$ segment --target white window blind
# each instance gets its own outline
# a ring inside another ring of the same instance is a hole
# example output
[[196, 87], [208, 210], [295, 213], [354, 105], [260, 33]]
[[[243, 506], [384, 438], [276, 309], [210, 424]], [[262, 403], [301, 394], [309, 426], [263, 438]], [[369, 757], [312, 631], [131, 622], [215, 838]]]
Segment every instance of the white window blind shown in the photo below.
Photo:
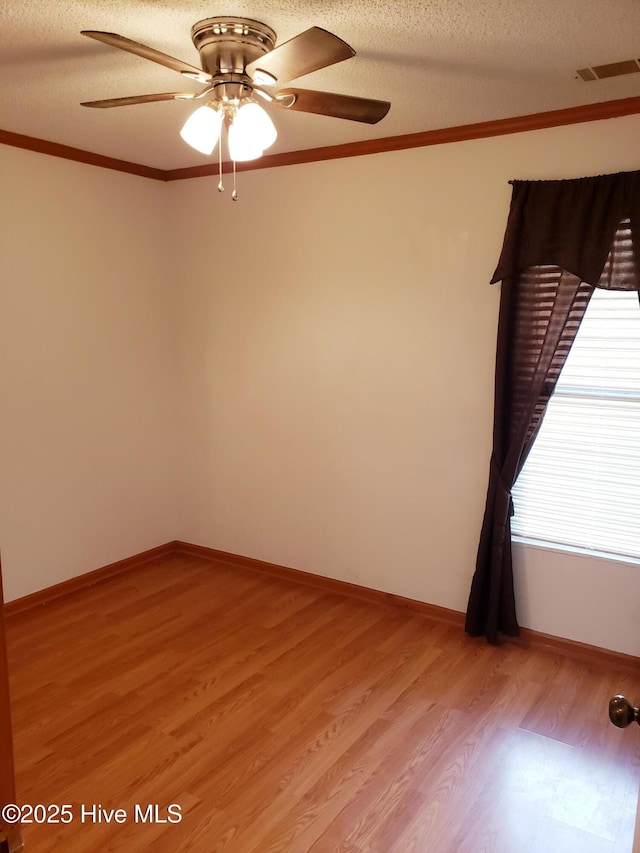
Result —
[[595, 290], [528, 458], [513, 490], [515, 514], [512, 520], [512, 531], [516, 537], [640, 559], [640, 308], [637, 292]]

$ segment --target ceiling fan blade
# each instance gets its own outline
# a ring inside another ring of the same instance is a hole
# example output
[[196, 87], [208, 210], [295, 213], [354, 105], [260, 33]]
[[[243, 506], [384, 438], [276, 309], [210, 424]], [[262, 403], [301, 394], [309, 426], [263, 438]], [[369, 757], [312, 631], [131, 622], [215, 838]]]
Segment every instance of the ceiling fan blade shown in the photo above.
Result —
[[391, 106], [390, 102], [305, 89], [287, 88], [277, 92], [275, 102], [288, 109], [340, 118], [372, 124], [379, 122], [388, 112]]
[[319, 27], [312, 27], [250, 63], [245, 70], [252, 76], [258, 70], [262, 70], [275, 77], [278, 82], [286, 82], [320, 69], [353, 57], [356, 53], [347, 43], [333, 34]]
[[81, 34], [88, 37], [134, 54], [148, 60], [153, 61], [171, 69], [189, 76], [195, 75], [204, 82], [211, 78], [202, 69], [117, 34], [97, 31], [82, 31]]
[[83, 107], [106, 108], [131, 105], [178, 99], [184, 99], [188, 100], [194, 98], [194, 93], [160, 93], [144, 95], [116, 98], [80, 103]]

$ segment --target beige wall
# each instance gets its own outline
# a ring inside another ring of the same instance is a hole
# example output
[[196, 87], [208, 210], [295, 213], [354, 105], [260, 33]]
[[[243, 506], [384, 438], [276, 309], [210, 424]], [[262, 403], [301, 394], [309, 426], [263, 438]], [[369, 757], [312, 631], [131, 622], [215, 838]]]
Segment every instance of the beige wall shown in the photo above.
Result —
[[[182, 391], [194, 501], [187, 535], [191, 541], [404, 595], [458, 610], [465, 609], [484, 503], [491, 433], [494, 355], [499, 288], [488, 286], [501, 246], [510, 196], [509, 179], [567, 177], [638, 168], [639, 116], [622, 119], [394, 153], [241, 174], [237, 205], [215, 193], [215, 179], [182, 182], [168, 188], [182, 255]], [[517, 550], [516, 580], [522, 623], [547, 632], [640, 654], [637, 626], [640, 583], [637, 567], [614, 564], [615, 585], [606, 562], [585, 575], [580, 560], [540, 551], [527, 559]], [[186, 216], [186, 210], [207, 212], [207, 217]], [[566, 601], [568, 615], [555, 605]]]
[[7, 601], [173, 539], [177, 532], [176, 421], [174, 283], [166, 274], [166, 227], [163, 207], [165, 186], [152, 181], [0, 146], [0, 305], [0, 538]]
[[[3, 199], [1, 229], [2, 259], [0, 481], [0, 531], [8, 599], [175, 538], [250, 556], [464, 610], [483, 511], [491, 432], [494, 354], [499, 288], [487, 286], [500, 250], [510, 196], [509, 178], [567, 177], [638, 168], [639, 117], [634, 117], [423, 149], [240, 174], [238, 204], [215, 192], [215, 178], [164, 184], [1, 147]], [[516, 548], [516, 584], [522, 625], [640, 655], [637, 567]]]

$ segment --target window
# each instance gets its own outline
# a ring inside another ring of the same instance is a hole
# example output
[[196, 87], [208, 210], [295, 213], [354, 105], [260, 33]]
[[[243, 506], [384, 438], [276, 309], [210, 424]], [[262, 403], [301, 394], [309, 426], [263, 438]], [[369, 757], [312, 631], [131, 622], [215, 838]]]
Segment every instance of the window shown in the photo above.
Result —
[[592, 297], [528, 458], [513, 490], [515, 514], [512, 520], [513, 535], [517, 538], [640, 560], [640, 308], [637, 292], [619, 292], [596, 289]]

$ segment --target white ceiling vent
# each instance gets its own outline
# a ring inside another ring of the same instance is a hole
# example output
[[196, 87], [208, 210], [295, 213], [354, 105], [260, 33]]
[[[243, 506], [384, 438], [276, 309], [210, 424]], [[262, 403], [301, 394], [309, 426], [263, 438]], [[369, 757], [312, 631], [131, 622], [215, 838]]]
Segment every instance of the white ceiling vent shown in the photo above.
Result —
[[624, 61], [603, 65], [595, 66], [588, 68], [578, 69], [577, 73], [582, 80], [586, 82], [640, 72], [640, 60], [631, 59]]

